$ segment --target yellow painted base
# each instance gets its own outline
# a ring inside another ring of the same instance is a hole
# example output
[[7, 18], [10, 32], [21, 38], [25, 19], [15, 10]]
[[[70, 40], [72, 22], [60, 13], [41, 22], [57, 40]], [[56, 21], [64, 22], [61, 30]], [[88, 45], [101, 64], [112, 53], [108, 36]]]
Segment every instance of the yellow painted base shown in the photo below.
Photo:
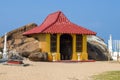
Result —
[[72, 58], [72, 60], [77, 60], [77, 54], [75, 53], [73, 53]]
[[48, 61], [52, 61], [53, 59], [52, 55], [50, 54], [52, 53], [48, 53]]
[[[60, 59], [60, 53], [54, 53], [53, 54], [55, 54], [55, 61], [61, 60]], [[52, 53], [50, 53], [48, 53], [48, 61], [53, 61], [53, 59]]]
[[56, 53], [56, 60], [60, 60], [60, 53]]
[[80, 56], [80, 59], [83, 60], [88, 60], [88, 53], [83, 52]]
[[[80, 54], [80, 60], [88, 60], [88, 53], [84, 53], [86, 52]], [[60, 53], [55, 53], [55, 61], [57, 61], [61, 60], [60, 57]], [[53, 61], [53, 58], [52, 53], [48, 53], [48, 59], [49, 61]], [[72, 60], [78, 60], [78, 58], [77, 54], [73, 54], [72, 57], [71, 61]]]

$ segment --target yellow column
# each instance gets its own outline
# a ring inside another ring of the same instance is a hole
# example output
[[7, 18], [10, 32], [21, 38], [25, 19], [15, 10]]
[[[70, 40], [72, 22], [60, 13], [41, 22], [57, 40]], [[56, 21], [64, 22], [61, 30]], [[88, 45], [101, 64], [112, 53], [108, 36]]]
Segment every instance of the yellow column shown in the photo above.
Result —
[[77, 60], [76, 47], [76, 34], [74, 34], [72, 35], [73, 39], [73, 49], [72, 60]]
[[60, 34], [57, 34], [57, 50], [56, 59], [59, 60], [60, 60]]
[[48, 53], [48, 60], [51, 61], [52, 61], [52, 56], [50, 52], [50, 34], [46, 34], [46, 46], [47, 44], [46, 48]]
[[82, 46], [82, 50], [81, 59], [84, 60], [88, 60], [88, 59], [87, 46], [87, 35], [83, 35]]

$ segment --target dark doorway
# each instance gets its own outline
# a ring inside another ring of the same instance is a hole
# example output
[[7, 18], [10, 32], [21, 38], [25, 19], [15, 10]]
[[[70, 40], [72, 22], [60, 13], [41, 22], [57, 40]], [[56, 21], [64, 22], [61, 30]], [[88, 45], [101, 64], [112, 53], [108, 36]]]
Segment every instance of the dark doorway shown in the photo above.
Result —
[[60, 40], [60, 50], [61, 56], [61, 60], [71, 60], [72, 56], [72, 36], [68, 34], [63, 34], [65, 35], [61, 35]]

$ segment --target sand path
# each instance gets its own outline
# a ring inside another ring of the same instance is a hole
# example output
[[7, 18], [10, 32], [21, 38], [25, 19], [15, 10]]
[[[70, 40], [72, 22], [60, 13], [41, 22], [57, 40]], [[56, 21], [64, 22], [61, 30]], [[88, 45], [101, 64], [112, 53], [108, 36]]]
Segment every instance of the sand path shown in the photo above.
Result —
[[28, 63], [31, 65], [26, 67], [20, 66], [16, 66], [4, 65], [0, 64], [0, 80], [91, 80], [90, 77], [92, 75], [94, 75], [105, 71], [120, 70], [120, 65], [119, 63], [107, 62], [98, 62], [100, 61], [94, 62], [86, 62], [82, 63], [84, 62], [74, 63], [63, 63], [59, 62], [61, 63], [55, 62], [57, 63], [49, 62], [38, 62], [24, 61], [24, 63]]

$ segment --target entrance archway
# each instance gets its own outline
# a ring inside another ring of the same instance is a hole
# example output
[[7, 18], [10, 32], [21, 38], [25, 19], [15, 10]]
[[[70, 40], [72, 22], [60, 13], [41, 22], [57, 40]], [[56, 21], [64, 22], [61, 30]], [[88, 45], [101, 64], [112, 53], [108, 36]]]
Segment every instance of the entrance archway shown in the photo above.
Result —
[[71, 60], [72, 56], [72, 36], [68, 34], [63, 34], [62, 36], [61, 34], [60, 41], [60, 50], [61, 56], [61, 60]]

